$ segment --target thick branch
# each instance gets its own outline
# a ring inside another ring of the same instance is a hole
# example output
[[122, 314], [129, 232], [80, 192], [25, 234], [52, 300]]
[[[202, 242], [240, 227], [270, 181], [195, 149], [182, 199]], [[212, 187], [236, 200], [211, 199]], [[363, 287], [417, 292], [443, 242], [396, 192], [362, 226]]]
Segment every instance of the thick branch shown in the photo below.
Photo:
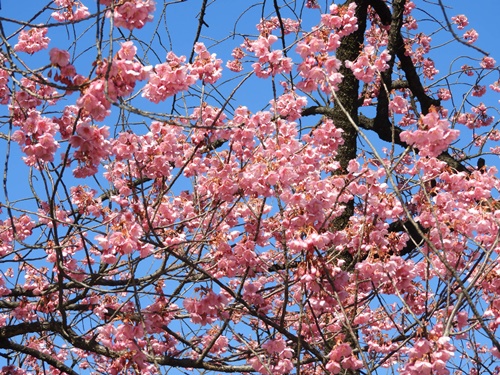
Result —
[[42, 352], [33, 348], [18, 344], [9, 340], [0, 339], [0, 348], [5, 349], [9, 349], [18, 352], [26, 354], [38, 359], [49, 364], [60, 371], [69, 375], [79, 375], [74, 370], [63, 363], [57, 360], [53, 357], [48, 354]]
[[370, 0], [369, 4], [375, 11], [378, 15], [383, 25], [387, 26], [390, 25], [392, 20], [392, 16], [390, 11], [385, 2], [381, 0]]
[[[405, 73], [410, 89], [420, 102], [421, 107], [421, 111], [424, 115], [428, 113], [431, 106], [440, 106], [440, 100], [429, 97], [426, 93], [411, 57], [407, 55], [404, 40], [400, 31], [402, 26], [404, 5], [406, 0], [402, 0], [394, 1], [393, 6], [394, 10], [392, 15], [386, 3], [380, 0], [372, 0], [370, 4], [379, 16], [383, 24], [387, 25], [390, 18], [391, 29], [389, 35], [388, 50], [391, 55], [396, 55], [401, 63], [401, 67]], [[384, 80], [384, 75], [382, 75], [383, 81], [388, 88], [392, 85], [389, 82]], [[382, 114], [377, 115], [377, 121], [382, 121]], [[385, 92], [381, 88], [380, 93]]]
[[[393, 3], [393, 12], [391, 20], [391, 26], [389, 32], [387, 49], [391, 57], [389, 62], [388, 60], [388, 67], [385, 71], [381, 73], [381, 85], [378, 96], [376, 116], [375, 121], [377, 125], [384, 124], [389, 116], [389, 110], [390, 92], [392, 85], [392, 76], [395, 59], [395, 53], [399, 47], [398, 45], [400, 38], [403, 21], [404, 3], [405, 5], [406, 0], [395, 0]], [[382, 5], [381, 8], [385, 8]]]
[[[385, 126], [375, 126], [375, 120], [367, 117], [363, 115], [359, 115], [359, 126], [364, 129], [373, 131], [377, 133], [380, 139], [389, 142], [393, 142], [398, 145], [405, 148], [410, 146], [404, 142], [400, 138], [400, 133], [404, 130], [394, 125], [387, 119]], [[471, 173], [465, 166], [455, 159], [446, 151], [442, 153], [436, 158], [442, 161], [446, 162], [450, 167], [458, 172], [462, 172]], [[415, 148], [416, 152], [419, 150]]]
[[421, 107], [421, 111], [424, 115], [428, 113], [431, 106], [440, 106], [440, 100], [432, 98], [427, 95], [411, 58], [406, 55], [403, 38], [399, 35], [399, 40], [400, 44], [397, 51], [397, 55], [401, 63], [401, 67], [404, 71], [407, 79], [409, 83], [410, 89], [420, 102]]
[[424, 238], [422, 237], [421, 233], [425, 233], [428, 231], [418, 224], [418, 228], [410, 221], [405, 221], [399, 220], [389, 224], [389, 232], [393, 232], [395, 233], [402, 232], [406, 232], [410, 237], [405, 246], [399, 253], [400, 257], [409, 254], [424, 242]]
[[[358, 115], [358, 126], [364, 129], [376, 132], [380, 139], [389, 142], [394, 143], [404, 148], [410, 147], [409, 145], [400, 139], [400, 134], [403, 130], [397, 126], [395, 126], [387, 119], [386, 123], [382, 126], [375, 126], [375, 120], [362, 115]], [[332, 108], [323, 106], [312, 106], [304, 109], [302, 112], [302, 116], [323, 115], [329, 118], [334, 118], [333, 116], [334, 112]], [[471, 173], [468, 169], [458, 161], [453, 158], [448, 152], [444, 152], [438, 156], [438, 159], [447, 163], [450, 167], [459, 172]], [[417, 153], [419, 149], [415, 149]]]
[[[115, 351], [98, 343], [94, 338], [89, 340], [83, 338], [71, 329], [63, 326], [62, 322], [33, 322], [31, 323], [23, 323], [12, 326], [0, 328], [0, 348], [13, 350], [31, 355], [69, 374], [78, 375], [73, 370], [55, 359], [49, 355], [40, 352], [34, 349], [17, 344], [9, 340], [13, 337], [30, 333], [51, 332], [59, 334], [74, 347], [109, 358], [119, 358], [126, 355], [126, 351]], [[241, 373], [256, 372], [251, 365], [227, 365], [215, 362], [199, 362], [195, 359], [183, 358], [176, 358], [168, 356], [155, 356], [147, 355], [146, 357], [148, 362], [155, 363], [159, 365], [180, 368], [192, 368], [229, 373]]]
[[[375, 126], [375, 120], [362, 115], [358, 115], [359, 127], [376, 132], [380, 139], [389, 142], [393, 142], [398, 145], [405, 148], [410, 146], [400, 139], [400, 135], [403, 130], [399, 127], [395, 126], [387, 119], [387, 123], [383, 127]], [[409, 234], [410, 238], [400, 255], [404, 255], [408, 254], [416, 248], [424, 240], [420, 234], [424, 229], [416, 227], [410, 223], [398, 221], [390, 224], [389, 229], [390, 232], [400, 232], [404, 231]], [[303, 109], [302, 116], [321, 115], [332, 118], [334, 113], [333, 108], [322, 106], [314, 106]], [[437, 158], [447, 163], [450, 167], [459, 172], [471, 173], [468, 169], [458, 161], [453, 158], [448, 152], [444, 152]], [[418, 148], [414, 150], [418, 153]]]
[[[357, 157], [357, 133], [350, 123], [351, 118], [357, 121], [357, 117], [359, 105], [358, 99], [359, 87], [359, 81], [354, 75], [351, 69], [342, 64], [339, 71], [344, 77], [342, 81], [339, 85], [336, 97], [334, 101], [331, 117], [336, 125], [343, 130], [343, 143], [338, 149], [336, 158], [340, 165], [342, 170], [346, 170], [349, 162]], [[368, 0], [349, 0], [344, 4], [356, 3], [356, 17], [358, 21], [358, 29], [351, 34], [343, 38], [339, 47], [336, 52], [336, 57], [341, 61], [355, 61], [359, 55], [360, 51], [360, 47], [363, 43], [367, 20], [367, 16]], [[352, 201], [346, 204], [342, 215], [334, 220], [332, 226], [334, 230], [341, 230], [345, 228], [354, 212], [354, 202]]]

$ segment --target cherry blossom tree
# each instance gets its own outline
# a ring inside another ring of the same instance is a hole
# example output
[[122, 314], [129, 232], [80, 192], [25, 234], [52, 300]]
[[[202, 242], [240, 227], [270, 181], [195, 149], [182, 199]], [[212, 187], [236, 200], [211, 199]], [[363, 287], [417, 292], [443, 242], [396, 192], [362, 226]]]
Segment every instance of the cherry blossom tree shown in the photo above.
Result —
[[497, 112], [500, 70], [466, 16], [453, 10], [453, 1], [349, 0], [343, 3], [316, 0], [257, 2], [188, 1], [133, 0], [31, 0], [29, 5], [1, 15], [0, 112], [3, 172], [0, 231], [0, 359], [3, 374], [107, 374], [228, 373], [281, 374], [492, 374], [500, 372], [500, 234], [499, 177], [494, 164], [500, 152]]

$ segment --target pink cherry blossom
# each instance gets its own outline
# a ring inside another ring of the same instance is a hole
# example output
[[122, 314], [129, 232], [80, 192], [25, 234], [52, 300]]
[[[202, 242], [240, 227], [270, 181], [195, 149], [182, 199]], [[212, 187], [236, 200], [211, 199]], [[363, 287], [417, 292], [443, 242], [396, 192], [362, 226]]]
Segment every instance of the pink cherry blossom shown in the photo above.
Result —
[[468, 26], [468, 18], [464, 15], [459, 15], [451, 18], [454, 23], [456, 24], [458, 29], [461, 30]]
[[389, 104], [389, 109], [394, 113], [399, 114], [403, 114], [407, 112], [409, 108], [407, 100], [400, 96], [394, 96], [390, 103]]
[[432, 59], [426, 58], [425, 58], [423, 62], [423, 68], [424, 76], [429, 79], [434, 79], [435, 75], [439, 73], [439, 71], [435, 67], [434, 61]]
[[78, 166], [73, 172], [75, 176], [81, 178], [93, 175], [97, 173], [97, 169], [101, 161], [109, 155], [110, 141], [107, 139], [109, 135], [108, 127], [103, 127], [99, 128], [84, 122], [78, 124], [76, 130], [76, 134], [71, 136], [69, 140], [72, 147], [76, 149], [73, 154], [73, 158], [78, 162]]
[[229, 61], [226, 63], [226, 67], [230, 70], [234, 72], [241, 72], [243, 69], [243, 67], [240, 61], [238, 60], [232, 60], [234, 61]]
[[[117, 2], [117, 3], [112, 14], [109, 10], [107, 14], [108, 17], [113, 16], [115, 27], [123, 27], [130, 30], [143, 28], [147, 22], [154, 20], [152, 14], [156, 8], [154, 0], [129, 0], [124, 2]], [[100, 2], [110, 6], [111, 0], [107, 1], [102, 1]]]
[[24, 52], [32, 54], [41, 50], [48, 48], [48, 44], [51, 40], [45, 35], [48, 33], [48, 29], [44, 27], [40, 27], [27, 30], [29, 31], [21, 30], [18, 39], [18, 43], [14, 47], [14, 51]]
[[211, 291], [208, 292], [204, 294], [200, 300], [189, 298], [184, 300], [184, 306], [190, 314], [192, 322], [198, 325], [198, 323], [204, 325], [209, 324], [215, 321], [217, 317], [227, 315], [223, 310], [229, 299], [223, 294], [218, 295]]
[[498, 348], [494, 347], [491, 349], [491, 353], [497, 358], [500, 358], [500, 352]]
[[447, 149], [451, 142], [458, 138], [459, 130], [449, 128], [450, 124], [446, 119], [440, 119], [439, 113], [432, 111], [428, 114], [421, 117], [420, 129], [413, 131], [404, 131], [399, 135], [403, 141], [418, 148], [421, 156], [437, 156], [442, 152]]
[[52, 48], [49, 52], [51, 64], [62, 68], [68, 65], [69, 64], [70, 56], [69, 52], [56, 48]]
[[293, 355], [293, 350], [286, 347], [286, 344], [282, 338], [271, 340], [263, 344], [262, 347], [268, 353], [269, 357], [261, 356], [249, 359], [248, 361], [255, 370], [262, 374], [268, 375], [275, 374], [287, 374], [294, 368], [291, 359]]
[[106, 85], [103, 79], [99, 79], [92, 82], [84, 92], [82, 96], [77, 100], [77, 105], [84, 110], [86, 114], [98, 121], [104, 120], [110, 113], [111, 103], [106, 97]]
[[443, 89], [441, 89], [438, 90], [438, 97], [443, 101], [451, 99], [451, 94], [450, 90], [441, 88]]
[[193, 63], [190, 68], [191, 74], [199, 76], [197, 77], [204, 82], [213, 84], [221, 77], [222, 67], [221, 69], [222, 60], [216, 58], [215, 54], [210, 54], [202, 42], [195, 45], [195, 51], [198, 55]]
[[348, 60], [345, 62], [345, 66], [351, 69], [356, 77], [363, 82], [368, 83], [374, 80], [375, 76], [384, 71], [390, 66], [386, 63], [392, 58], [385, 49], [379, 56], [375, 56], [375, 50], [371, 47], [367, 47], [358, 57], [354, 63]]
[[[137, 81], [145, 80], [147, 77], [147, 71], [139, 62], [134, 60], [136, 49], [132, 42], [125, 42], [122, 46], [117, 55], [110, 63], [106, 60], [100, 64], [97, 71], [99, 78], [91, 82], [84, 90], [81, 96], [77, 101], [77, 105], [84, 110], [86, 114], [98, 121], [104, 120], [110, 113], [111, 104], [120, 98], [131, 94], [135, 87]], [[107, 81], [102, 77], [108, 77]]]
[[31, 111], [25, 121], [19, 122], [20, 130], [15, 131], [12, 137], [22, 148], [24, 153], [26, 154], [25, 160], [26, 164], [33, 166], [38, 162], [44, 163], [54, 161], [54, 155], [60, 144], [55, 139], [55, 135], [58, 129], [57, 125], [51, 120], [41, 116], [38, 111]]
[[477, 97], [482, 97], [486, 92], [486, 86], [478, 85], [474, 85], [473, 88], [471, 95]]
[[129, 41], [121, 43], [121, 47], [117, 54], [118, 58], [122, 60], [132, 60], [134, 59], [137, 52], [137, 48], [132, 41]]
[[55, 0], [55, 3], [61, 8], [57, 11], [52, 13], [51, 16], [56, 20], [60, 22], [71, 21], [77, 21], [82, 20], [90, 16], [88, 8], [79, 1], [71, 0]]
[[481, 60], [480, 66], [485, 69], [493, 69], [495, 66], [496, 62], [492, 57], [486, 56]]
[[9, 102], [10, 98], [10, 93], [8, 85], [10, 77], [10, 76], [9, 72], [1, 68], [0, 69], [0, 104], [6, 104]]
[[9, 365], [7, 366], [3, 366], [2, 369], [2, 373], [12, 375], [23, 375], [27, 374], [27, 372], [21, 368], [18, 367], [14, 365]]
[[288, 92], [279, 97], [277, 101], [272, 100], [270, 103], [272, 107], [275, 112], [279, 113], [279, 115], [284, 117], [291, 121], [296, 120], [301, 117], [301, 111], [303, 107], [307, 104], [307, 99], [304, 97], [298, 96], [293, 92]]
[[284, 27], [285, 34], [296, 33], [298, 32], [300, 27], [300, 23], [296, 20], [289, 18], [281, 18], [281, 20], [277, 17], [272, 17], [268, 19], [261, 19], [261, 23], [257, 24], [257, 30], [262, 34], [270, 34], [274, 30], [280, 29], [282, 23]]
[[156, 65], [154, 69], [150, 72], [148, 82], [143, 91], [142, 95], [146, 98], [155, 103], [158, 103], [180, 92], [188, 89], [196, 80], [196, 76], [190, 73], [189, 68], [185, 63], [185, 56], [178, 57], [173, 52], [169, 52], [167, 56], [167, 62], [162, 64]]
[[4, 104], [0, 139], [5, 145], [3, 197], [0, 207], [0, 347], [5, 373], [83, 373], [156, 375], [173, 369], [188, 373], [333, 374], [390, 372], [405, 375], [498, 372], [494, 361], [500, 356], [496, 339], [500, 323], [500, 245], [500, 180], [494, 158], [500, 154], [500, 135], [494, 102], [500, 88], [495, 60], [455, 39], [457, 28], [470, 43], [478, 37], [462, 15], [451, 18], [453, 32], [439, 6], [424, 2], [352, 1], [328, 6], [309, 0], [290, 6], [281, 0], [262, 9], [242, 2], [208, 2], [195, 9], [190, 2], [164, 2], [157, 10], [153, 0], [100, 0], [90, 5], [78, 0], [53, 0], [50, 5], [14, 13], [8, 7], [3, 22], [5, 38], [0, 61], [0, 104]]
[[476, 42], [478, 38], [479, 34], [473, 29], [471, 29], [464, 33], [463, 37], [466, 42], [470, 44], [472, 44]]
[[267, 36], [259, 36], [258, 40], [252, 41], [248, 40], [244, 46], [249, 52], [253, 52], [258, 59], [258, 62], [252, 64], [255, 74], [260, 78], [265, 78], [279, 74], [291, 72], [292, 68], [291, 58], [285, 57], [281, 50], [272, 50], [271, 45], [277, 41], [277, 37], [273, 35]]

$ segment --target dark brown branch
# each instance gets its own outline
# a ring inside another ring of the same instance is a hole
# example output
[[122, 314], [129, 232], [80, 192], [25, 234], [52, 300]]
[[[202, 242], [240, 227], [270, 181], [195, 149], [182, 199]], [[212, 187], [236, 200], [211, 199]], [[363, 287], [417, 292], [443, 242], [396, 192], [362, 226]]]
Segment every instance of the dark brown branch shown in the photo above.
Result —
[[[404, 148], [410, 147], [400, 139], [400, 133], [404, 130], [394, 125], [387, 119], [385, 126], [375, 126], [375, 120], [362, 115], [358, 115], [358, 127], [376, 132], [380, 139], [388, 142], [392, 142]], [[302, 112], [302, 116], [323, 115], [329, 118], [333, 118], [333, 108], [322, 106], [313, 106], [304, 109]], [[471, 173], [468, 169], [458, 161], [452, 157], [447, 151], [438, 156], [438, 159], [447, 163], [450, 167], [459, 172]]]
[[428, 231], [417, 223], [418, 227], [417, 227], [410, 221], [405, 221], [399, 220], [389, 224], [389, 232], [395, 233], [402, 232], [406, 232], [410, 237], [405, 246], [399, 253], [400, 257], [409, 254], [424, 242], [424, 238], [422, 237], [421, 233], [425, 233]]
[[369, 4], [375, 11], [378, 15], [383, 25], [387, 26], [391, 24], [392, 18], [391, 12], [390, 11], [385, 2], [381, 0], [370, 0]]
[[390, 87], [394, 90], [398, 90], [403, 89], [410, 88], [408, 81], [404, 80], [396, 80], [392, 81], [392, 87]]
[[192, 48], [190, 57], [189, 58], [189, 62], [192, 63], [193, 61], [194, 56], [195, 52], [194, 50], [194, 46], [199, 40], [201, 35], [201, 31], [203, 27], [204, 26], [209, 27], [207, 23], [205, 21], [206, 10], [207, 4], [207, 0], [203, 0], [202, 3], [198, 19], [198, 26], [193, 44], [193, 48]]
[[23, 323], [1, 327], [0, 330], [0, 340], [4, 341], [16, 336], [25, 334], [30, 333], [48, 331], [52, 331], [58, 327], [56, 323], [47, 322], [43, 322], [37, 321], [38, 322]]
[[[65, 372], [72, 375], [78, 375], [72, 369], [49, 356], [30, 348], [11, 342], [9, 338], [29, 333], [52, 332], [59, 334], [74, 347], [90, 352], [110, 358], [119, 358], [126, 354], [126, 351], [118, 351], [112, 350], [98, 343], [95, 338], [89, 339], [83, 338], [70, 328], [65, 328], [61, 322], [35, 322], [31, 323], [23, 323], [13, 326], [0, 328], [0, 348], [9, 349], [28, 354], [40, 359]], [[218, 362], [199, 362], [196, 360], [188, 358], [176, 358], [168, 356], [156, 356], [146, 355], [148, 363], [155, 363], [159, 365], [180, 368], [193, 368], [228, 373], [243, 373], [256, 372], [251, 365], [225, 365]], [[284, 329], [279, 330], [288, 337], [297, 340], [297, 338]], [[276, 324], [272, 322], [264, 316], [259, 316], [259, 318], [264, 320], [269, 324], [277, 328]], [[315, 355], [320, 355], [312, 348]]]
[[52, 366], [62, 372], [69, 375], [79, 375], [74, 370], [63, 363], [57, 360], [50, 355], [42, 352], [33, 348], [18, 344], [9, 340], [3, 339], [0, 338], [0, 348], [5, 349], [9, 349], [17, 352], [26, 354], [38, 359]]
[[[367, 117], [363, 115], [359, 115], [359, 126], [364, 129], [369, 130], [376, 132], [380, 139], [389, 142], [393, 142], [398, 145], [405, 148], [410, 146], [404, 142], [400, 139], [400, 135], [403, 130], [397, 126], [395, 126], [387, 119], [385, 126], [380, 127], [375, 125], [375, 120]], [[465, 166], [455, 159], [446, 151], [445, 151], [436, 158], [447, 163], [450, 167], [458, 172], [462, 172], [471, 173]], [[418, 149], [414, 149], [418, 152]]]
[[[51, 357], [34, 349], [17, 344], [9, 340], [9, 338], [29, 333], [54, 332], [59, 334], [76, 348], [102, 355], [108, 358], [118, 358], [124, 355], [125, 351], [114, 351], [96, 342], [95, 339], [85, 339], [69, 328], [65, 328], [61, 322], [34, 322], [32, 323], [23, 323], [12, 326], [0, 328], [0, 348], [9, 349], [31, 355], [69, 374], [79, 375], [70, 368]], [[232, 366], [208, 362], [198, 363], [196, 360], [190, 359], [175, 358], [167, 356], [154, 357], [152, 356], [147, 356], [148, 362], [175, 367], [186, 368], [194, 368], [222, 372], [254, 372], [254, 370], [250, 365]]]
[[[429, 97], [426, 93], [411, 57], [406, 54], [405, 43], [400, 31], [402, 24], [402, 19], [405, 0], [399, 0], [394, 2], [394, 14], [391, 13], [387, 5], [382, 0], [372, 0], [370, 4], [379, 16], [383, 24], [387, 25], [390, 18], [391, 29], [389, 33], [389, 41], [388, 48], [390, 55], [396, 55], [401, 63], [401, 67], [405, 74], [407, 80], [409, 84], [409, 88], [419, 101], [421, 106], [421, 111], [424, 115], [428, 113], [431, 106], [440, 106], [440, 100]], [[392, 86], [388, 82], [384, 82], [388, 88]], [[381, 93], [385, 90], [381, 89]]]
[[391, 57], [388, 63], [388, 68], [381, 73], [381, 85], [377, 99], [377, 106], [375, 122], [378, 126], [385, 124], [389, 116], [389, 104], [392, 85], [392, 76], [395, 59], [395, 53], [399, 48], [398, 44], [400, 40], [401, 30], [403, 22], [403, 16], [405, 0], [395, 0], [393, 3], [393, 12], [391, 20], [391, 26], [389, 32], [387, 50]]
[[440, 100], [432, 98], [427, 95], [411, 58], [406, 55], [403, 38], [400, 36], [399, 40], [400, 44], [397, 51], [397, 55], [401, 63], [401, 67], [405, 73], [405, 75], [409, 83], [410, 91], [416, 96], [420, 103], [421, 107], [421, 111], [424, 115], [428, 113], [431, 106], [440, 106]]
[[[351, 118], [357, 123], [357, 119], [359, 104], [358, 100], [359, 88], [359, 81], [354, 75], [351, 69], [342, 64], [339, 71], [343, 76], [342, 82], [338, 86], [338, 90], [333, 105], [331, 116], [336, 126], [343, 130], [343, 144], [338, 147], [336, 159], [340, 165], [342, 170], [346, 170], [349, 162], [357, 157], [357, 131], [350, 125]], [[341, 61], [355, 61], [358, 57], [360, 53], [360, 46], [363, 44], [367, 21], [367, 15], [369, 2], [366, 0], [347, 0], [345, 4], [356, 3], [356, 17], [358, 21], [358, 29], [353, 33], [343, 38], [339, 47], [336, 52], [336, 57]], [[354, 214], [354, 202], [350, 200], [345, 206], [344, 213], [333, 221], [332, 225], [332, 229], [337, 230], [342, 230], [348, 224], [349, 218]]]

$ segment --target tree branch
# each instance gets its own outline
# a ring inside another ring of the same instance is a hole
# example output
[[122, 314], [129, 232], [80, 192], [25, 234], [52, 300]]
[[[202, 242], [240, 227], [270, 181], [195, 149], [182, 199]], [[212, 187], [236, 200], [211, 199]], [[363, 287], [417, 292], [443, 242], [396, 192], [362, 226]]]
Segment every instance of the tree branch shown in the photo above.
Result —
[[[388, 68], [381, 73], [381, 87], [380, 87], [377, 99], [377, 107], [375, 121], [377, 125], [385, 124], [389, 116], [389, 105], [392, 86], [392, 76], [395, 59], [395, 52], [398, 48], [399, 38], [401, 34], [401, 29], [403, 22], [403, 16], [405, 0], [395, 0], [393, 3], [393, 13], [391, 19], [391, 24], [389, 32], [387, 49], [391, 57], [389, 62], [388, 60]], [[382, 9], [385, 4], [381, 4]]]
[[[372, 0], [370, 4], [378, 14], [383, 24], [386, 25], [391, 24], [391, 29], [389, 35], [389, 40], [388, 49], [392, 56], [394, 53], [398, 58], [409, 84], [409, 88], [419, 101], [421, 106], [421, 111], [424, 115], [428, 113], [431, 106], [440, 106], [440, 100], [432, 98], [427, 95], [411, 58], [406, 52], [404, 40], [401, 33], [404, 5], [406, 0], [399, 0], [394, 2], [393, 6], [394, 10], [392, 15], [386, 3], [380, 0]], [[391, 86], [388, 82], [384, 82], [387, 88]], [[385, 90], [381, 89], [380, 94]]]
[[50, 355], [30, 347], [24, 346], [6, 339], [0, 338], [0, 348], [5, 349], [9, 349], [18, 352], [26, 354], [45, 362], [54, 367], [60, 371], [69, 375], [80, 375], [69, 367], [63, 363], [57, 360]]
[[[388, 142], [392, 142], [404, 148], [410, 147], [409, 145], [400, 139], [400, 134], [403, 130], [397, 126], [393, 125], [388, 119], [384, 126], [375, 126], [375, 119], [371, 119], [361, 114], [358, 115], [359, 127], [376, 132], [380, 139]], [[304, 109], [302, 112], [302, 116], [323, 115], [329, 118], [333, 118], [333, 108], [322, 106], [312, 106]], [[447, 163], [450, 167], [459, 172], [471, 173], [468, 169], [458, 161], [451, 156], [446, 150], [445, 152], [438, 156], [438, 159]], [[414, 149], [418, 152], [418, 149]]]

